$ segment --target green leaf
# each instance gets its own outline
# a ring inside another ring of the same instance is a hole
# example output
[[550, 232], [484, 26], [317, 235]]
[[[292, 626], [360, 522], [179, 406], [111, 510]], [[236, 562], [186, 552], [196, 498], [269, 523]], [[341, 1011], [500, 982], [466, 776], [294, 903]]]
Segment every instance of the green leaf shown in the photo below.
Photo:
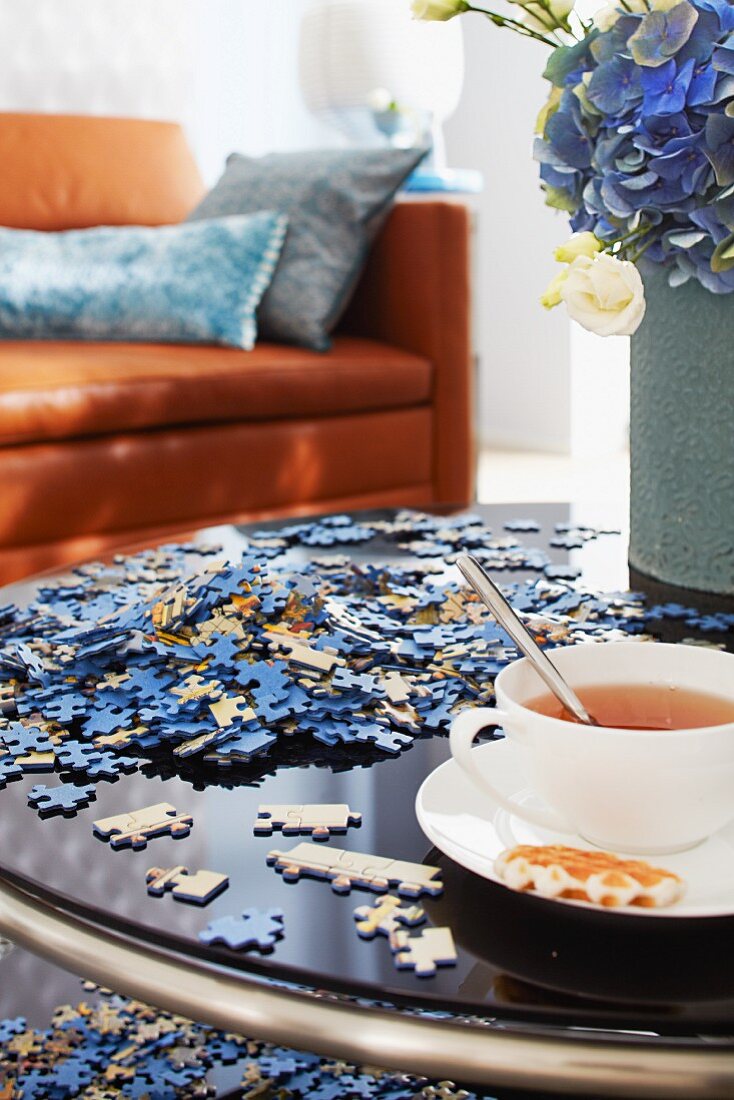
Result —
[[587, 53], [591, 44], [599, 34], [598, 30], [594, 29], [581, 41], [571, 46], [560, 46], [553, 50], [543, 74], [544, 78], [558, 87], [563, 87], [566, 79], [569, 74], [579, 67]]
[[[721, 222], [732, 232], [734, 232], [734, 195], [725, 193], [725, 197], [721, 199], [713, 204], [715, 213]], [[731, 192], [731, 187], [727, 191]]]
[[570, 213], [574, 213], [577, 209], [578, 205], [566, 190], [549, 185], [544, 185], [543, 189], [545, 193], [545, 204], [556, 209]]
[[713, 272], [718, 273], [724, 272], [734, 268], [734, 232], [718, 244], [711, 259], [711, 268]]

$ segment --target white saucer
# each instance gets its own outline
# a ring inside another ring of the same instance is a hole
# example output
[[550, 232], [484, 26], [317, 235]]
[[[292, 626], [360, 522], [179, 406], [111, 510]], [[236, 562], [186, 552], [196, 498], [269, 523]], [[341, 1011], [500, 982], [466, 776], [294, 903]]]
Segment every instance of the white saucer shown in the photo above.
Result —
[[[556, 843], [593, 850], [594, 846], [577, 836], [549, 831], [528, 824], [499, 807], [489, 796], [477, 790], [455, 761], [450, 759], [432, 772], [423, 783], [416, 798], [416, 814], [423, 832], [436, 847], [466, 869], [503, 886], [494, 870], [494, 861], [501, 851], [519, 844], [547, 845]], [[570, 899], [557, 899], [561, 904], [579, 906], [614, 915], [677, 918], [734, 916], [734, 827], [733, 823], [695, 848], [684, 852], [650, 859], [651, 863], [665, 867], [685, 880], [687, 889], [682, 901], [672, 906], [653, 909], [632, 906], [605, 908]], [[540, 801], [526, 786], [517, 752], [510, 742], [505, 740], [474, 747], [473, 753], [492, 754], [494, 782], [517, 803], [542, 805]]]

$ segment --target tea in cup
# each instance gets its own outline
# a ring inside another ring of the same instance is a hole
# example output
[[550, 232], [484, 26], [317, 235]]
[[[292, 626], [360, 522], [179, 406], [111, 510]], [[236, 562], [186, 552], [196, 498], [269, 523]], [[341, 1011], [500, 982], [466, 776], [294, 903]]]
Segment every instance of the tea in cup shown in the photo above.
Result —
[[[554, 664], [598, 721], [610, 725], [589, 726], [574, 721], [548, 693], [532, 666], [524, 657], [501, 671], [495, 681], [497, 707], [465, 709], [453, 720], [450, 741], [453, 757], [475, 784], [511, 814], [542, 828], [580, 836], [598, 846], [636, 854], [666, 854], [694, 846], [734, 820], [734, 656], [720, 651], [683, 645], [628, 641], [569, 646], [551, 651]], [[547, 809], [516, 801], [492, 782], [492, 752], [473, 754], [472, 744], [477, 733], [491, 725], [500, 725], [520, 753], [529, 787], [547, 804]]]

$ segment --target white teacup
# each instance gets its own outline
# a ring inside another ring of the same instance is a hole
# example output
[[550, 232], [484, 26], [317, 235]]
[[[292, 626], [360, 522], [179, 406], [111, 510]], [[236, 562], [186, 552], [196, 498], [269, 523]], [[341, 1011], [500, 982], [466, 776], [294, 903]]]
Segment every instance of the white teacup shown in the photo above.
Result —
[[[504, 669], [495, 680], [497, 708], [464, 709], [453, 721], [450, 738], [451, 754], [476, 785], [512, 814], [542, 828], [579, 835], [599, 846], [637, 854], [665, 854], [694, 846], [734, 819], [734, 724], [668, 731], [592, 727], [545, 716], [523, 706], [548, 691], [525, 657]], [[734, 700], [734, 656], [720, 651], [684, 645], [625, 641], [571, 646], [553, 650], [552, 661], [574, 689], [595, 685], [650, 685], [671, 686]], [[472, 753], [472, 743], [478, 731], [499, 724], [521, 754], [530, 788], [549, 806], [545, 809], [522, 804], [492, 785], [492, 752]]]

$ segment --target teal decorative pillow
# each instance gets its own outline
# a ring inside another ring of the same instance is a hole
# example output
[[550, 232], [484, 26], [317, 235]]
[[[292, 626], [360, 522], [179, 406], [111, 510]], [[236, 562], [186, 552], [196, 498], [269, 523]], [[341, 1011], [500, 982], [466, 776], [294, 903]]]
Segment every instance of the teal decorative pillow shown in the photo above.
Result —
[[251, 350], [256, 336], [255, 311], [275, 269], [286, 232], [287, 216], [268, 211], [252, 214], [163, 227], [104, 227], [55, 233], [0, 229], [0, 338], [113, 340], [182, 343], [215, 343]]
[[257, 160], [234, 153], [228, 160], [225, 174], [189, 217], [190, 221], [275, 208], [289, 216], [288, 233], [278, 270], [258, 310], [258, 327], [263, 337], [322, 350], [329, 349], [329, 335], [344, 309], [367, 256], [368, 248], [385, 219], [396, 191], [426, 154], [426, 148], [412, 149], [339, 149], [268, 155]]

